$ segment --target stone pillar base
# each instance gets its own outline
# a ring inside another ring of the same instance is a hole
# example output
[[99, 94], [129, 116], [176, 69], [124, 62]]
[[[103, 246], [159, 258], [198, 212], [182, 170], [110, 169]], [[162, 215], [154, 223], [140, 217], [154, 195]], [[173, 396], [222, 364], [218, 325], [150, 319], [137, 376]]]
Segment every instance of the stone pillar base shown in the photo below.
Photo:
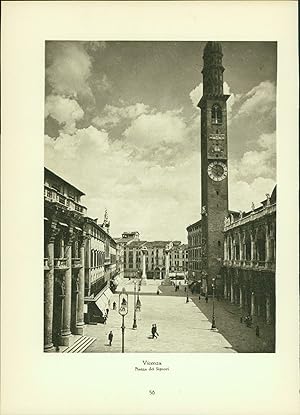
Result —
[[141, 281], [141, 285], [147, 285], [147, 279], [146, 278], [142, 278]]
[[84, 333], [85, 325], [79, 325], [75, 327], [74, 334], [79, 335], [84, 335]]
[[54, 345], [51, 343], [52, 344], [44, 345], [44, 352], [48, 353], [49, 352], [53, 352], [54, 350]]
[[66, 335], [64, 335], [60, 336], [60, 344], [61, 346], [65, 346], [69, 347], [71, 342], [72, 335], [70, 334]]

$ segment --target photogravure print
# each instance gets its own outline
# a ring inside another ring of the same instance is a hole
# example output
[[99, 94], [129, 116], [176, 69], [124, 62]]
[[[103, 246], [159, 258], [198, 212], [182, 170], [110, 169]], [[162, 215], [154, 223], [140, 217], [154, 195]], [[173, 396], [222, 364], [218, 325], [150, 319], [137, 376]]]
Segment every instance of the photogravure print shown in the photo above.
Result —
[[[44, 351], [60, 353], [214, 352], [218, 353], [275, 352], [276, 176], [276, 42], [146, 42], [46, 41], [45, 75], [44, 274]], [[136, 371], [170, 370], [163, 362], [141, 360]]]

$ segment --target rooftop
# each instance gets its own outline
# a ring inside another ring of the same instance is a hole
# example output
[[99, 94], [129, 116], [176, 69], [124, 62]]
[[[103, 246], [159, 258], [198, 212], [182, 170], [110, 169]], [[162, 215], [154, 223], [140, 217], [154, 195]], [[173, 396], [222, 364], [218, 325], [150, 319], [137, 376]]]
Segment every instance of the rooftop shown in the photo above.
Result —
[[74, 189], [77, 192], [82, 196], [86, 194], [84, 193], [69, 182], [64, 179], [63, 178], [52, 171], [45, 167], [44, 168], [44, 173], [45, 177], [47, 175], [54, 178], [59, 180], [63, 182]]

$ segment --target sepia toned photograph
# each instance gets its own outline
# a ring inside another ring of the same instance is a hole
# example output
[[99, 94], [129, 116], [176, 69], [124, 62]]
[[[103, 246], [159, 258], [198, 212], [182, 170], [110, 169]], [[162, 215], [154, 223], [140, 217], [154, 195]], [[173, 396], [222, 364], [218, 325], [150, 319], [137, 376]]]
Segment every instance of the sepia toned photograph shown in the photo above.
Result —
[[275, 353], [276, 295], [276, 107], [277, 43], [268, 41], [82, 41], [49, 40], [45, 42], [44, 243], [44, 353]]

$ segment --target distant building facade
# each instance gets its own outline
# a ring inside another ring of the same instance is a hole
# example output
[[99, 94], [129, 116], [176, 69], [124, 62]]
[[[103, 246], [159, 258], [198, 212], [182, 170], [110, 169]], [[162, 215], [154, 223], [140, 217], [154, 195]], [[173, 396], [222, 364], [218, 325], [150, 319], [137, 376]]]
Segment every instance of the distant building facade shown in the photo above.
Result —
[[148, 279], [164, 279], [166, 276], [168, 267], [170, 272], [186, 272], [188, 265], [188, 246], [183, 244], [179, 241], [147, 241], [139, 239], [140, 235], [138, 232], [124, 232], [121, 239], [116, 238], [118, 245], [123, 245], [124, 253], [124, 278], [133, 278], [141, 275], [142, 271], [142, 267], [143, 249], [145, 253], [146, 274]]
[[180, 241], [173, 241], [172, 243], [173, 245], [170, 251], [170, 272], [180, 273], [184, 273], [186, 275], [188, 271], [188, 246], [187, 244], [183, 244], [182, 245]]

